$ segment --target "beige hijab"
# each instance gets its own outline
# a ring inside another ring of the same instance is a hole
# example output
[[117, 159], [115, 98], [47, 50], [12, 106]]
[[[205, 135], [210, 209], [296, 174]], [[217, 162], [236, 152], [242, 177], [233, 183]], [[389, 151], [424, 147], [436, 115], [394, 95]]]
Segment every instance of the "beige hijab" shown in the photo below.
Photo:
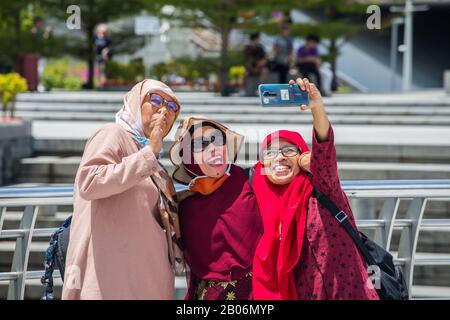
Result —
[[[171, 89], [165, 84], [159, 81], [150, 79], [145, 79], [137, 83], [124, 97], [124, 103], [121, 109], [116, 115], [116, 123], [123, 127], [124, 129], [133, 134], [138, 141], [144, 141], [148, 140], [144, 132], [141, 116], [141, 107], [147, 94], [158, 91], [163, 92], [171, 97], [180, 106], [179, 100]], [[178, 116], [180, 111], [176, 113], [175, 121]]]

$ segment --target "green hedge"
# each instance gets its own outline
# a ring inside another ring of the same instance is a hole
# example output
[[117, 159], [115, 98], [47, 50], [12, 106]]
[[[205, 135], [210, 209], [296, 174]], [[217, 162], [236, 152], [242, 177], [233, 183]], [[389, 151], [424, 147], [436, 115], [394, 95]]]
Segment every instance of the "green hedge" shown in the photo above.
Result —
[[60, 88], [68, 90], [80, 90], [84, 82], [81, 73], [85, 67], [83, 63], [70, 63], [69, 58], [60, 58], [56, 59], [50, 59], [44, 70], [41, 81], [46, 90], [50, 90], [54, 88]]
[[131, 81], [129, 82], [137, 81], [143, 78], [145, 72], [144, 65], [139, 61], [133, 61], [129, 64], [123, 64], [113, 60], [106, 61], [106, 69], [105, 71], [107, 80], [112, 80]]

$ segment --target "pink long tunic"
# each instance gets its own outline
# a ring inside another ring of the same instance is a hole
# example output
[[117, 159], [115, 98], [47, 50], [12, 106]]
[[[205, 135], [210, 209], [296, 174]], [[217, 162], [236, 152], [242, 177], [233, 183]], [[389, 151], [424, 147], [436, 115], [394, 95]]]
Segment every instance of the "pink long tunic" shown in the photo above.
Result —
[[174, 276], [168, 258], [168, 251], [164, 232], [155, 218], [158, 192], [150, 177], [154, 173], [160, 170], [159, 164], [151, 150], [147, 146], [141, 149], [129, 133], [117, 124], [107, 124], [99, 130], [88, 140], [75, 181], [74, 208], [66, 266], [66, 271], [62, 299], [174, 299]]

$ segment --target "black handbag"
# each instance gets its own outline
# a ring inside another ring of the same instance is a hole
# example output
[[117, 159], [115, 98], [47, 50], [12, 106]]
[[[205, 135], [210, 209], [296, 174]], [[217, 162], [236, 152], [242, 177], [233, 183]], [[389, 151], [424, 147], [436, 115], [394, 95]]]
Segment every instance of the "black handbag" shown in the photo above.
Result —
[[348, 220], [346, 214], [341, 210], [326, 196], [319, 190], [314, 187], [313, 195], [324, 207], [328, 209], [332, 216], [336, 218], [340, 224], [348, 233], [363, 256], [368, 266], [378, 266], [379, 286], [376, 290], [381, 300], [409, 300], [408, 290], [402, 273], [399, 267], [394, 265], [393, 256], [386, 250], [371, 240], [364, 234], [354, 229]]

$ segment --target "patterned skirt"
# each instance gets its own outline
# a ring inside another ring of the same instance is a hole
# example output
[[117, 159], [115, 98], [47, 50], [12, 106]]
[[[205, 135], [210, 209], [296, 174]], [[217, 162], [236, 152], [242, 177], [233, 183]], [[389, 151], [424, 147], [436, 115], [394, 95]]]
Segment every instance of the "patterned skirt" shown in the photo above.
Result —
[[252, 272], [247, 272], [244, 276], [236, 280], [232, 281], [224, 282], [220, 282], [208, 280], [200, 280], [197, 287], [196, 294], [196, 298], [199, 300], [252, 300]]

